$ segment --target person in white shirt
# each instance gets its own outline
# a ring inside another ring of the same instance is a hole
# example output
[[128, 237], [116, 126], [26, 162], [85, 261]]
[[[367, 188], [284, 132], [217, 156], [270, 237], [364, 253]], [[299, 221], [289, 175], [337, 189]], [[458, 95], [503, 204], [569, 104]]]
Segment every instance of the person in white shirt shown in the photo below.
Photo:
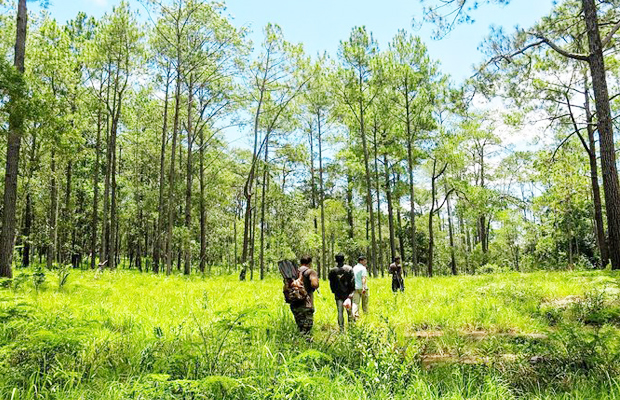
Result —
[[353, 269], [355, 288], [352, 299], [352, 312], [354, 319], [359, 318], [359, 312], [360, 304], [365, 314], [368, 313], [368, 296], [369, 298], [367, 281], [368, 275], [366, 266], [367, 264], [367, 258], [362, 255], [358, 257], [358, 262]]

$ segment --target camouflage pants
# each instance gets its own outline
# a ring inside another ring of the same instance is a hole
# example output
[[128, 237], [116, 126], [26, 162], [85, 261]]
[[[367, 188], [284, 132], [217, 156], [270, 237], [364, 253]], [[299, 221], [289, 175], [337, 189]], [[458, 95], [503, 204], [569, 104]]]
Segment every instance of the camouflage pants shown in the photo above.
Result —
[[305, 334], [309, 333], [313, 325], [313, 318], [314, 310], [310, 308], [304, 307], [295, 307], [291, 306], [291, 310], [293, 314], [296, 323], [301, 333]]

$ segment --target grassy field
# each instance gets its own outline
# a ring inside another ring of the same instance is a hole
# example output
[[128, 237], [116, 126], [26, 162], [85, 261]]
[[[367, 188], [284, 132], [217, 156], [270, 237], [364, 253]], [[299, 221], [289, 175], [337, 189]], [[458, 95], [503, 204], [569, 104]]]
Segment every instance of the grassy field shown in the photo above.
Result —
[[281, 293], [281, 281], [274, 276], [262, 282], [240, 282], [233, 276], [211, 278], [151, 275], [125, 271], [99, 273], [72, 271], [63, 285], [58, 285], [63, 273], [45, 270], [45, 283], [37, 282], [32, 270], [18, 272], [13, 287], [0, 289], [0, 399], [206, 399], [210, 398], [269, 399], [430, 399], [435, 398], [458, 399], [620, 399], [620, 275], [609, 272], [554, 272], [406, 279], [406, 293], [393, 295], [388, 277], [370, 280], [370, 313], [342, 334], [337, 331], [335, 304], [326, 281], [317, 296], [313, 343], [300, 338]]

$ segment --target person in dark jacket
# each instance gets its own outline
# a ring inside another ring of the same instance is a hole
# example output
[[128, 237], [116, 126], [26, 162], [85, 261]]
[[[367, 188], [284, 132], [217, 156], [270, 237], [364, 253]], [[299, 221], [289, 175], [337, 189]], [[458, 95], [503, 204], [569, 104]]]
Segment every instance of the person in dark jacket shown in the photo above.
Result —
[[[355, 289], [354, 276], [352, 267], [344, 263], [345, 258], [343, 254], [338, 254], [335, 258], [337, 265], [331, 269], [328, 275], [331, 290], [335, 297], [338, 313], [338, 322], [341, 330], [344, 330], [344, 303], [347, 298], [351, 297]], [[349, 322], [353, 321], [351, 311], [350, 307], [347, 311]]]
[[313, 326], [314, 304], [314, 291], [318, 289], [319, 285], [319, 281], [317, 272], [311, 268], [312, 257], [308, 256], [303, 256], [300, 260], [300, 264], [299, 273], [302, 274], [304, 287], [307, 293], [306, 299], [300, 303], [290, 304], [290, 307], [297, 325], [302, 334], [309, 334]]
[[402, 268], [400, 256], [396, 256], [393, 263], [389, 267], [389, 272], [392, 276], [392, 290], [395, 294], [398, 291], [404, 292], [403, 268]]

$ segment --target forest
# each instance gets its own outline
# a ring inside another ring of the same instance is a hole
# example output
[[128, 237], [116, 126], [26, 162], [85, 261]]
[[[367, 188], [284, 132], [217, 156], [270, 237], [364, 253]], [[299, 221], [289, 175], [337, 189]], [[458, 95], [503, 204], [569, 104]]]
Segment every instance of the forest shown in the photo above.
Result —
[[[99, 19], [81, 12], [65, 23], [52, 17], [46, 0], [33, 12], [26, 0], [0, 0], [0, 166], [2, 199], [0, 205], [0, 397], [9, 399], [397, 398], [620, 398], [620, 195], [614, 134], [620, 127], [619, 1], [613, 0], [562, 0], [532, 26], [507, 29], [491, 27], [479, 47], [485, 58], [466, 81], [456, 83], [412, 27], [395, 27], [392, 40], [380, 44], [366, 26], [352, 26], [348, 37], [337, 38], [338, 53], [309, 54], [302, 43], [289, 42], [276, 20], [262, 28], [261, 42], [251, 42], [249, 28], [232, 19], [224, 3], [205, 0], [159, 0], [121, 1]], [[353, 266], [361, 255], [367, 255], [371, 312], [340, 335], [327, 277], [339, 253]], [[309, 254], [320, 280], [312, 342], [300, 339], [282, 295], [278, 261], [298, 259]], [[473, 21], [474, 10], [510, 2], [504, 0], [424, 1], [424, 14], [414, 17], [434, 27], [437, 39]], [[402, 259], [407, 291], [392, 295], [388, 268], [397, 256]]]

